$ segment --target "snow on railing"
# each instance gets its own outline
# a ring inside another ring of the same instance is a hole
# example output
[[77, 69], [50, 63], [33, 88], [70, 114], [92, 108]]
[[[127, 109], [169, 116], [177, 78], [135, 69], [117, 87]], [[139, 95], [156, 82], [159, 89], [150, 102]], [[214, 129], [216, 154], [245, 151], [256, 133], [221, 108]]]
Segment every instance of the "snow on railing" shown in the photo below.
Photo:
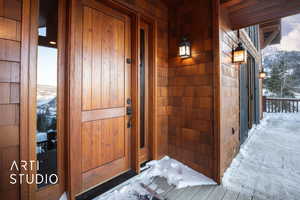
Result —
[[263, 110], [264, 112], [273, 113], [294, 113], [299, 112], [300, 106], [300, 99], [290, 98], [277, 98], [267, 97], [263, 96]]

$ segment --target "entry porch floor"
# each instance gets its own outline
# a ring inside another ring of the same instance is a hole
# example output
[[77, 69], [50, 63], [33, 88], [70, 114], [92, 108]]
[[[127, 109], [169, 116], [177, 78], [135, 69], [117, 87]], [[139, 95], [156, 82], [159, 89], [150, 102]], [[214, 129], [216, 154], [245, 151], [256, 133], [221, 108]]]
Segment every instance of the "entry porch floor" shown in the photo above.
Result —
[[[233, 161], [230, 167], [226, 172], [224, 176], [222, 185], [200, 186], [189, 187], [178, 189], [174, 186], [168, 184], [166, 178], [155, 177], [150, 185], [155, 191], [159, 191], [159, 195], [167, 200], [263, 200], [267, 199], [274, 200], [300, 200], [300, 114], [265, 114], [265, 118], [260, 125], [256, 126], [249, 132], [249, 136], [245, 143], [243, 144], [239, 153]], [[121, 191], [126, 182], [111, 191], [94, 199], [99, 200], [105, 199], [114, 200], [113, 195], [114, 191]]]

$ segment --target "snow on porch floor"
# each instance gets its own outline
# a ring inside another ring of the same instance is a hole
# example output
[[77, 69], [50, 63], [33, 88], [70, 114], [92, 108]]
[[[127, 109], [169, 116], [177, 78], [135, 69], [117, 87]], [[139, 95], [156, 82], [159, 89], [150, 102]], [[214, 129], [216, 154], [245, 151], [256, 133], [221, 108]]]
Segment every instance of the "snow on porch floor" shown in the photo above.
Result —
[[187, 188], [192, 187], [203, 185], [216, 185], [216, 183], [211, 179], [207, 177], [202, 174], [197, 172], [178, 161], [170, 158], [166, 156], [162, 159], [157, 161], [152, 161], [146, 164], [146, 170], [139, 175], [131, 179], [110, 191], [94, 199], [95, 200], [151, 200], [151, 196], [154, 194], [162, 200], [169, 191], [174, 190], [183, 190]]
[[[157, 174], [150, 179], [143, 179], [142, 174], [131, 179], [110, 191], [94, 199], [95, 200], [134, 200], [138, 198], [134, 195], [136, 191], [141, 194], [145, 194], [145, 190], [139, 186], [141, 180], [166, 200], [263, 200], [267, 199], [274, 200], [300, 200], [300, 114], [266, 114], [264, 119], [260, 125], [252, 129], [247, 140], [242, 146], [240, 152], [234, 160], [229, 168], [226, 172], [223, 179], [223, 185], [218, 186], [214, 185], [198, 185], [195, 181], [189, 181], [190, 185], [181, 183], [181, 188], [177, 188], [178, 184], [178, 179], [171, 179], [177, 176], [168, 170], [164, 172], [164, 177], [157, 176]], [[203, 183], [210, 180], [204, 179]], [[191, 176], [184, 180], [188, 181]]]
[[293, 200], [300, 200], [300, 114], [291, 113], [287, 114], [278, 113], [274, 114], [265, 113], [265, 118], [262, 123], [251, 131], [249, 137], [232, 163], [230, 167], [226, 172], [223, 179], [223, 185], [230, 190], [244, 193], [255, 197], [252, 199]]

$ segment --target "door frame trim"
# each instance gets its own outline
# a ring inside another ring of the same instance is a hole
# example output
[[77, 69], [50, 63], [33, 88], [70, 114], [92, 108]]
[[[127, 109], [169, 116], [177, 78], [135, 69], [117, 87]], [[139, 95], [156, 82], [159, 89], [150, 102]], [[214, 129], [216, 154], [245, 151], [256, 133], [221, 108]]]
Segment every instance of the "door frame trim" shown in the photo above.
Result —
[[[142, 21], [148, 25], [148, 63], [148, 74], [146, 74], [148, 77], [148, 114], [148, 133], [149, 141], [148, 139], [149, 153], [149, 158], [153, 160], [158, 160], [158, 153], [157, 148], [158, 150], [157, 126], [157, 115], [156, 111], [157, 99], [157, 72], [156, 57], [157, 53], [156, 46], [156, 40], [157, 24], [155, 20], [144, 15], [139, 15], [139, 25], [141, 21]], [[140, 136], [138, 133], [138, 144], [140, 141]], [[139, 144], [139, 155], [140, 155], [141, 148]], [[139, 89], [137, 90], [138, 95], [139, 97], [140, 89]], [[138, 81], [138, 87], [140, 88], [140, 81]], [[140, 32], [141, 25], [137, 31]], [[138, 78], [140, 74], [138, 69]], [[139, 105], [138, 109], [141, 107]], [[138, 44], [140, 45], [140, 41]], [[139, 163], [139, 165], [143, 163]], [[139, 56], [139, 50], [138, 53]], [[140, 59], [140, 57], [137, 58]]]
[[[22, 7], [22, 19], [21, 68], [20, 104], [20, 160], [29, 161], [36, 160], [36, 83], [37, 61], [37, 43], [38, 39], [37, 28], [39, 11], [38, 10], [38, 0], [23, 0]], [[57, 167], [59, 179], [59, 183], [54, 185], [49, 185], [39, 189], [33, 184], [22, 183], [20, 187], [20, 200], [32, 200], [46, 197], [55, 199], [59, 198], [65, 190], [65, 181], [66, 163], [64, 158], [66, 149], [65, 143], [66, 129], [65, 101], [66, 97], [64, 90], [66, 86], [65, 81], [65, 77], [67, 69], [66, 60], [66, 36], [67, 4], [67, 0], [58, 0], [58, 30], [57, 43], [58, 53], [57, 58], [58, 64], [57, 68], [58, 74], [57, 80], [59, 84], [57, 88], [58, 110], [57, 136], [59, 139], [57, 146]], [[35, 174], [37, 170], [30, 170], [26, 171], [21, 168], [21, 173], [27, 175]]]

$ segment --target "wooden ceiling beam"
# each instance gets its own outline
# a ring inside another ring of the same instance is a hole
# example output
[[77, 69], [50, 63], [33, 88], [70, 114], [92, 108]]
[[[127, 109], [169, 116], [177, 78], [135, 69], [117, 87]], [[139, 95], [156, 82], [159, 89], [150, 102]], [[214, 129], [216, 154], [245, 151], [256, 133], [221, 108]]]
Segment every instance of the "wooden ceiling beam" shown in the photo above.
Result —
[[272, 20], [279, 19], [288, 16], [300, 13], [300, 1], [277, 0], [264, 0], [257, 2], [256, 0], [256, 4], [252, 4], [255, 0], [250, 4], [248, 4], [249, 0], [244, 0], [244, 6], [246, 3], [249, 7], [243, 7], [239, 9], [235, 9], [232, 11], [235, 6], [228, 8], [229, 17], [234, 29], [238, 29], [253, 25], [258, 24]]
[[227, 1], [223, 2], [222, 1], [221, 6], [225, 8], [231, 7], [242, 2], [244, 0], [229, 0]]
[[279, 31], [281, 30], [277, 30], [273, 31], [273, 32], [269, 37], [264, 40], [263, 44], [262, 49], [266, 47], [267, 46], [272, 43], [272, 42], [277, 36], [280, 32]]

